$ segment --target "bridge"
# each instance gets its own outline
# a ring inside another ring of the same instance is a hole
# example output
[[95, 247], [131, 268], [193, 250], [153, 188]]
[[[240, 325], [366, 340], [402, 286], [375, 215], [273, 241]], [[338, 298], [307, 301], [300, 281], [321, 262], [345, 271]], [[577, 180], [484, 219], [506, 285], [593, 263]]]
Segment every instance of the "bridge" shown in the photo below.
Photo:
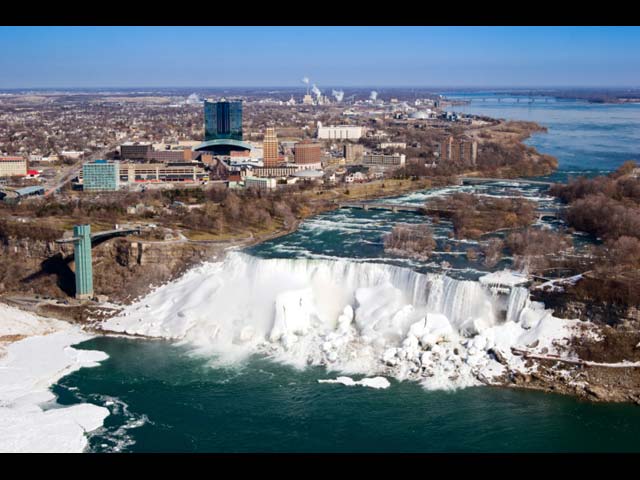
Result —
[[[454, 209], [439, 207], [432, 207], [428, 204], [424, 205], [403, 204], [383, 203], [347, 202], [349, 203], [339, 203], [339, 208], [360, 209], [367, 211], [370, 210], [382, 210], [391, 211], [395, 213], [402, 212], [407, 212], [425, 215], [438, 215], [442, 217], [449, 217], [454, 214]], [[560, 212], [538, 212], [538, 221], [546, 218], [557, 219], [561, 218]]]
[[[90, 239], [92, 243], [100, 242], [106, 239], [119, 236], [123, 236], [135, 233], [140, 234], [140, 227], [134, 227], [136, 228], [122, 229], [116, 229], [90, 234]], [[59, 244], [70, 243], [81, 240], [81, 237], [75, 236], [55, 240], [55, 242]], [[75, 228], [74, 230], [74, 236], [75, 234]]]
[[361, 209], [366, 211], [371, 210], [384, 210], [391, 211], [395, 213], [400, 212], [409, 212], [422, 214], [425, 213], [424, 207], [410, 204], [377, 203], [353, 202], [347, 203], [340, 203], [339, 208]]
[[478, 102], [484, 102], [494, 100], [501, 102], [504, 100], [515, 100], [516, 103], [520, 103], [521, 101], [525, 101], [530, 104], [536, 102], [536, 100], [541, 101], [548, 103], [550, 97], [546, 96], [535, 95], [534, 92], [528, 92], [518, 93], [514, 92], [512, 93], [499, 93], [492, 95], [488, 95], [480, 97], [470, 98], [467, 99], [469, 103]]
[[460, 182], [463, 184], [475, 184], [484, 183], [505, 182], [522, 184], [535, 185], [546, 186], [548, 187], [554, 184], [554, 182], [535, 180], [529, 180], [520, 178], [512, 179], [500, 178], [478, 177], [459, 177]]
[[453, 214], [454, 210], [452, 209], [437, 207], [432, 207], [428, 205], [402, 204], [384, 203], [347, 202], [349, 203], [340, 203], [338, 208], [361, 209], [366, 211], [371, 210], [384, 210], [391, 211], [395, 213], [404, 212], [414, 213], [424, 215], [432, 215], [449, 216]]
[[92, 260], [91, 250], [92, 246], [115, 236], [122, 236], [134, 233], [140, 233], [140, 227], [125, 229], [115, 229], [91, 234], [91, 227], [88, 225], [75, 225], [73, 231], [73, 236], [56, 240], [57, 244], [74, 243], [75, 278], [76, 290], [75, 298], [82, 299], [89, 299], [93, 297], [93, 283]]

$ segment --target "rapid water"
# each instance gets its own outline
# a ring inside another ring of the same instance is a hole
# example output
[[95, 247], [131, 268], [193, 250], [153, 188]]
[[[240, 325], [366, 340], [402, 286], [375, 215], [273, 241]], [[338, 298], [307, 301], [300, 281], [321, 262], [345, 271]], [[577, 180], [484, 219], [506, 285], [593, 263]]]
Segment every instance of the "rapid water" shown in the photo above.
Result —
[[[510, 266], [511, 260], [507, 257], [491, 269], [483, 265], [481, 257], [471, 259], [467, 255], [467, 249], [478, 247], [479, 241], [453, 238], [453, 224], [445, 218], [436, 223], [421, 215], [380, 210], [362, 210], [344, 209], [318, 215], [302, 223], [296, 232], [261, 244], [248, 250], [251, 254], [264, 258], [293, 258], [332, 259], [347, 258], [358, 261], [403, 266], [419, 272], [444, 272], [454, 278], [475, 280], [490, 270], [500, 270]], [[558, 211], [561, 205], [559, 201], [546, 192], [546, 187], [502, 181], [488, 184], [438, 188], [416, 192], [398, 197], [379, 200], [385, 203], [413, 204], [419, 206], [435, 198], [462, 192], [498, 198], [523, 197], [535, 202], [540, 213]], [[431, 226], [437, 246], [427, 262], [390, 255], [384, 251], [382, 238], [398, 223], [419, 224], [426, 222]], [[557, 219], [543, 218], [539, 223], [552, 228], [562, 223]], [[576, 235], [576, 240], [583, 241], [580, 237]]]
[[[514, 288], [509, 296], [498, 296], [476, 281], [489, 269], [465, 256], [470, 243], [450, 240], [451, 225], [445, 221], [433, 226], [437, 241], [436, 253], [426, 264], [385, 254], [381, 239], [396, 223], [419, 223], [425, 219], [412, 214], [372, 211], [340, 210], [306, 220], [296, 232], [230, 256], [222, 263], [203, 265], [131, 307], [110, 325], [116, 330], [153, 335], [176, 340], [132, 340], [121, 338], [96, 338], [81, 347], [102, 350], [111, 356], [98, 368], [80, 370], [64, 378], [54, 389], [61, 403], [93, 402], [111, 410], [104, 428], [90, 436], [91, 451], [639, 451], [640, 410], [630, 405], [593, 405], [568, 397], [479, 386], [478, 373], [488, 379], [503, 369], [486, 351], [493, 348], [503, 352], [513, 366], [521, 367], [519, 359], [509, 355], [509, 346], [524, 346], [562, 336], [562, 325], [529, 299], [525, 288]], [[573, 103], [529, 105], [515, 103], [483, 106], [486, 115], [536, 121], [549, 126], [549, 134], [534, 135], [528, 143], [559, 157], [561, 170], [554, 178], [614, 169], [637, 147], [640, 108]], [[539, 187], [502, 182], [458, 189], [494, 196], [524, 195], [536, 201], [541, 211], [553, 211], [559, 205]], [[355, 379], [382, 375], [392, 383], [387, 390], [317, 382], [347, 373]], [[389, 201], [420, 204], [432, 196], [454, 193], [453, 188], [412, 193]], [[600, 141], [591, 135], [602, 125]], [[509, 266], [508, 258], [492, 270]], [[611, 147], [611, 157], [601, 153]]]

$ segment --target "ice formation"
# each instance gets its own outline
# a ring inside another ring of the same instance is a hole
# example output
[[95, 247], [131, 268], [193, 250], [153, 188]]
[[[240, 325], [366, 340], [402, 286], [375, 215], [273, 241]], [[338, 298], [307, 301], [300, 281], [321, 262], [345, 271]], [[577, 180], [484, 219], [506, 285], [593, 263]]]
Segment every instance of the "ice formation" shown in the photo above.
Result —
[[0, 452], [82, 452], [88, 444], [86, 433], [98, 429], [109, 414], [109, 409], [88, 403], [62, 407], [53, 404], [55, 396], [48, 388], [64, 376], [80, 368], [94, 366], [108, 357], [105, 353], [97, 351], [76, 350], [70, 346], [90, 338], [77, 327], [61, 321], [46, 319], [0, 304], [0, 335], [28, 335], [25, 339], [9, 344], [0, 360]]
[[347, 386], [363, 386], [372, 388], [377, 389], [385, 389], [390, 386], [390, 382], [385, 377], [364, 378], [359, 381], [354, 381], [351, 377], [341, 376], [334, 379], [319, 379], [318, 382], [321, 383], [334, 383], [341, 384]]
[[323, 365], [346, 374], [383, 375], [420, 381], [428, 389], [448, 389], [489, 383], [509, 370], [526, 370], [523, 359], [512, 354], [511, 347], [557, 350], [554, 342], [566, 340], [578, 322], [554, 318], [540, 303], [531, 302], [527, 288], [513, 287], [507, 295], [496, 294], [480, 282], [456, 280], [440, 274], [421, 274], [409, 269], [388, 265], [342, 260], [305, 259], [262, 259], [239, 252], [230, 252], [224, 261], [205, 264], [188, 272], [181, 278], [156, 290], [102, 325], [107, 330], [182, 340], [203, 353], [215, 353], [221, 361], [234, 361], [252, 353], [264, 353], [276, 359], [302, 368], [306, 365]]

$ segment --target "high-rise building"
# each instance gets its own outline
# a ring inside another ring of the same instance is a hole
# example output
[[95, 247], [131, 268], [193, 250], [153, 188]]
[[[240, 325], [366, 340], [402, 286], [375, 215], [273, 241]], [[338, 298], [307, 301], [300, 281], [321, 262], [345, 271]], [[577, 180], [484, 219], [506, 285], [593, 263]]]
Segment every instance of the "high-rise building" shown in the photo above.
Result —
[[263, 155], [264, 167], [274, 167], [278, 165], [278, 143], [275, 128], [267, 128], [265, 134], [263, 144]]
[[228, 156], [233, 151], [249, 151], [252, 149], [251, 145], [243, 141], [242, 112], [242, 101], [228, 101], [224, 99], [218, 102], [204, 101], [204, 119], [205, 133], [203, 143], [193, 148], [194, 151], [206, 151], [216, 155], [224, 155]]
[[116, 191], [119, 187], [119, 177], [120, 171], [119, 166], [119, 162], [107, 162], [107, 160], [97, 160], [94, 162], [88, 162], [83, 164], [82, 173], [83, 191]]
[[23, 176], [27, 176], [27, 163], [26, 159], [20, 156], [0, 156], [0, 177]]
[[294, 149], [294, 160], [296, 164], [314, 164], [321, 165], [321, 144], [307, 140], [295, 144]]
[[356, 162], [361, 161], [364, 154], [364, 146], [361, 144], [356, 144], [348, 143], [344, 145], [343, 151], [346, 162]]
[[448, 136], [440, 142], [439, 147], [439, 157], [441, 161], [447, 160], [451, 160], [452, 156], [451, 151], [452, 150], [453, 138], [452, 136]]
[[477, 142], [466, 139], [456, 139], [452, 136], [449, 136], [441, 142], [439, 147], [440, 159], [468, 165], [475, 165], [477, 158]]
[[205, 142], [212, 140], [227, 139], [243, 141], [242, 116], [242, 101], [228, 101], [224, 99], [218, 102], [205, 101], [204, 106], [205, 128]]

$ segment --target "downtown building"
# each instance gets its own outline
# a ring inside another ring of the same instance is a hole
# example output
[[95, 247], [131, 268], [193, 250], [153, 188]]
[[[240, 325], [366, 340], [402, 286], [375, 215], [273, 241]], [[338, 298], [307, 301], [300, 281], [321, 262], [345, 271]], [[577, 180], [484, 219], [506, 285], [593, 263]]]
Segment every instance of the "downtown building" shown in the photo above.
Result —
[[84, 191], [116, 191], [122, 186], [141, 183], [195, 183], [209, 180], [209, 175], [201, 164], [193, 162], [167, 163], [126, 163], [103, 160], [85, 163], [79, 176]]
[[265, 134], [263, 144], [263, 162], [264, 166], [269, 168], [273, 167], [277, 167], [279, 163], [278, 152], [278, 142], [276, 133], [275, 128], [267, 128]]
[[358, 144], [346, 143], [343, 148], [343, 154], [346, 162], [350, 163], [357, 162], [361, 161], [364, 155], [364, 145]]
[[301, 169], [315, 169], [319, 170], [322, 168], [321, 157], [321, 144], [317, 142], [313, 142], [309, 140], [305, 140], [296, 143], [294, 147], [294, 163]]
[[244, 177], [244, 185], [246, 189], [269, 190], [275, 189], [277, 185], [277, 182], [275, 178], [249, 176]]
[[117, 191], [120, 186], [119, 167], [120, 163], [116, 161], [96, 160], [93, 162], [84, 163], [79, 178], [82, 183], [84, 191], [90, 191], [94, 192], [105, 191]]
[[230, 155], [232, 151], [251, 151], [251, 146], [243, 140], [243, 128], [242, 124], [243, 114], [242, 101], [228, 101], [223, 99], [217, 102], [205, 100], [204, 105], [204, 129], [205, 133], [203, 143], [194, 148], [195, 151], [205, 151], [210, 152], [215, 155]]
[[130, 163], [120, 165], [119, 174], [119, 181], [123, 184], [152, 183], [195, 183], [209, 181], [209, 175], [200, 164], [192, 162], [177, 162], [175, 163], [150, 163], [146, 164]]
[[124, 160], [135, 160], [146, 161], [150, 152], [154, 151], [151, 142], [125, 142], [120, 147], [120, 158]]
[[318, 139], [329, 140], [349, 140], [358, 141], [363, 135], [363, 127], [359, 126], [346, 125], [334, 126], [323, 126], [319, 121], [318, 126]]
[[146, 160], [165, 163], [186, 162], [193, 160], [193, 153], [191, 148], [186, 147], [184, 148], [179, 148], [159, 150], [153, 150], [147, 154]]
[[27, 163], [26, 159], [21, 156], [8, 156], [0, 156], [0, 177], [25, 176], [27, 175]]
[[476, 141], [472, 141], [467, 139], [456, 139], [452, 136], [449, 136], [440, 143], [438, 149], [440, 161], [449, 161], [466, 165], [475, 165], [477, 160], [477, 149], [478, 145]]
[[368, 166], [372, 166], [377, 167], [382, 169], [398, 167], [404, 166], [406, 162], [406, 158], [405, 154], [396, 153], [389, 155], [381, 153], [371, 153], [363, 156], [362, 164]]

